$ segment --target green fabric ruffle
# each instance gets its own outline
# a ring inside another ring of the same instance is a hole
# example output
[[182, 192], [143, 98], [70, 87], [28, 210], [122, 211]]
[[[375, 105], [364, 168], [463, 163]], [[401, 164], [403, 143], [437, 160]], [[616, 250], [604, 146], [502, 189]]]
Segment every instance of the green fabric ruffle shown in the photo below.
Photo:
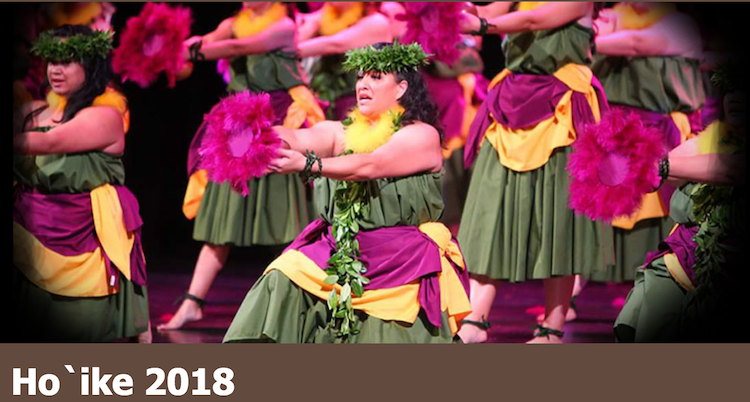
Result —
[[[300, 289], [281, 272], [274, 270], [259, 279], [246, 296], [224, 338], [223, 342], [302, 343], [341, 343], [342, 339], [336, 337], [335, 332], [329, 327], [330, 313], [325, 302]], [[360, 319], [360, 333], [347, 338], [347, 343], [453, 343], [454, 339], [450, 332], [446, 314], [443, 315], [442, 328], [433, 327], [422, 312], [414, 324], [382, 320], [357, 312]]]
[[270, 175], [249, 181], [249, 194], [245, 197], [232, 189], [228, 183], [215, 183], [209, 181], [195, 219], [193, 239], [215, 245], [227, 245], [245, 247], [255, 245], [279, 245], [291, 242], [309, 222], [309, 214], [304, 185], [297, 175]]
[[570, 147], [556, 149], [544, 166], [530, 172], [515, 172], [503, 166], [499, 161], [496, 151], [489, 142], [485, 140], [475, 163], [458, 237], [470, 273], [513, 282], [578, 274], [588, 277], [596, 271], [602, 271], [614, 263], [612, 227], [577, 215], [568, 206], [569, 181], [568, 174], [565, 170]]

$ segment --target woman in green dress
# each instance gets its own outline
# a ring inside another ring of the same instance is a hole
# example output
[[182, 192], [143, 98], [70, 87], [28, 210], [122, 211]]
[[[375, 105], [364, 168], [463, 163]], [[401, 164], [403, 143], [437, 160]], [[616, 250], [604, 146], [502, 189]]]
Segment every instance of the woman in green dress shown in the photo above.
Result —
[[21, 342], [101, 342], [124, 338], [136, 338], [142, 342], [150, 342], [146, 265], [141, 242], [142, 223], [136, 198], [124, 185], [125, 175], [122, 159], [129, 122], [129, 113], [125, 97], [109, 86], [113, 76], [109, 52], [112, 47], [111, 33], [93, 30], [83, 25], [66, 25], [39, 36], [31, 51], [47, 60], [46, 79], [51, 88], [45, 101], [35, 101], [22, 107], [22, 121], [14, 121], [13, 267], [11, 271], [13, 308], [9, 333]]
[[[597, 57], [593, 66], [593, 71], [601, 83], [611, 107], [630, 113], [636, 113], [647, 126], [657, 129], [663, 136], [660, 140], [666, 152], [700, 131], [700, 110], [704, 104], [705, 96], [700, 69], [702, 42], [697, 26], [690, 17], [677, 11], [673, 3], [620, 3], [610, 10], [605, 10], [597, 21], [598, 33], [596, 40]], [[668, 185], [658, 191], [645, 195], [641, 208], [631, 216], [613, 219], [616, 259], [614, 268], [595, 276], [591, 279], [619, 282], [633, 280], [636, 268], [641, 265], [646, 252], [652, 250], [669, 232], [676, 223], [669, 218], [669, 201], [673, 187]]]
[[454, 341], [462, 319], [470, 310], [468, 295], [468, 276], [459, 247], [446, 227], [438, 222], [443, 209], [440, 180], [442, 164], [441, 133], [435, 126], [437, 122], [436, 106], [431, 101], [418, 69], [428, 58], [419, 45], [381, 44], [348, 53], [344, 67], [359, 72], [356, 88], [357, 107], [345, 122], [326, 121], [304, 130], [277, 129], [291, 149], [282, 149], [269, 170], [278, 173], [302, 173], [305, 178], [315, 178], [317, 219], [269, 266], [247, 295], [224, 338], [224, 342], [269, 342], [448, 343]]
[[[305, 187], [296, 176], [272, 175], [248, 181], [249, 194], [245, 196], [232, 190], [229, 183], [216, 183], [208, 180], [206, 170], [202, 169], [198, 152], [204, 135], [203, 125], [193, 139], [188, 160], [188, 174], [190, 178], [183, 206], [183, 213], [190, 219], [195, 218], [193, 238], [204, 243], [196, 264], [191, 284], [176, 314], [167, 322], [159, 326], [160, 330], [178, 329], [187, 323], [202, 319], [204, 300], [216, 276], [224, 266], [231, 247], [247, 247], [255, 245], [281, 245], [291, 242], [309, 220], [308, 204]], [[245, 91], [269, 93], [278, 124], [293, 128], [314, 124], [323, 119], [323, 113], [306, 85], [306, 80], [296, 54], [295, 24], [285, 4], [269, 2], [245, 2], [242, 9], [236, 16], [226, 19], [212, 33], [188, 39], [186, 44], [192, 50], [184, 55], [186, 59], [213, 60], [228, 59], [230, 78], [227, 89], [230, 93]]]
[[[645, 257], [645, 262], [636, 272], [635, 284], [613, 326], [618, 342], [743, 342], [747, 340], [744, 332], [735, 330], [736, 320], [743, 312], [746, 302], [744, 286], [748, 278], [746, 266], [742, 259], [742, 251], [747, 235], [744, 218], [746, 208], [745, 187], [745, 148], [746, 104], [745, 95], [732, 86], [732, 91], [724, 99], [725, 120], [712, 123], [696, 137], [675, 148], [660, 165], [662, 180], [668, 179], [680, 188], [672, 194], [670, 214], [678, 224], [656, 249]], [[735, 73], [740, 75], [746, 72], [738, 69]]]
[[465, 151], [467, 165], [475, 164], [458, 235], [472, 276], [471, 293], [473, 312], [462, 329], [461, 338], [468, 343], [486, 341], [489, 324], [486, 319], [494, 300], [499, 279], [514, 282], [543, 278], [545, 291], [545, 318], [537, 328], [531, 343], [562, 342], [564, 322], [571, 298], [575, 275], [606, 268], [611, 258], [611, 234], [609, 227], [574, 214], [568, 206], [567, 156], [583, 124], [596, 123], [607, 108], [606, 99], [590, 69], [594, 36], [592, 25], [597, 6], [590, 3], [495, 3], [478, 9], [479, 17], [467, 13], [464, 32], [506, 34], [503, 44], [507, 68], [491, 82], [489, 92], [473, 123]]

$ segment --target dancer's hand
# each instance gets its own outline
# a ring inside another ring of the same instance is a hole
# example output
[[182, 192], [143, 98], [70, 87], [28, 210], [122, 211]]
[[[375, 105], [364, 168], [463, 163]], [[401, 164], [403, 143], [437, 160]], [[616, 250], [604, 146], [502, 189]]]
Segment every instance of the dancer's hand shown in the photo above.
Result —
[[608, 10], [602, 10], [600, 13], [598, 18], [593, 22], [597, 35], [606, 35], [611, 33], [617, 31], [617, 14], [613, 13]]
[[476, 5], [471, 2], [463, 2], [462, 5], [462, 11], [476, 16], [478, 15], [478, 10]]
[[197, 35], [195, 36], [193, 36], [184, 41], [184, 46], [187, 48], [198, 42], [203, 40], [203, 36]]
[[479, 18], [475, 15], [471, 14], [466, 11], [462, 11], [462, 17], [460, 20], [460, 24], [461, 32], [467, 34], [479, 31], [481, 26]]
[[281, 148], [278, 151], [277, 158], [272, 161], [269, 166], [269, 173], [287, 174], [300, 172], [304, 169], [306, 161], [306, 157], [300, 153], [296, 151]]

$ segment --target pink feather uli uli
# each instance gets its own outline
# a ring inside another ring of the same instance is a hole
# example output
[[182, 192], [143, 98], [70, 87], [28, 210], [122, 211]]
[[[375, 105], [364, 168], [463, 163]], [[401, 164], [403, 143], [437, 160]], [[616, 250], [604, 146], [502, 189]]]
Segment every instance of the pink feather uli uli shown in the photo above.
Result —
[[636, 212], [642, 203], [643, 196], [652, 191], [659, 180], [657, 163], [664, 154], [660, 133], [655, 129], [646, 127], [635, 113], [627, 113], [618, 109], [612, 109], [599, 124], [587, 126], [572, 145], [573, 151], [570, 155], [567, 168], [571, 180], [569, 188], [570, 197], [569, 206], [578, 213], [582, 213], [594, 220], [611, 221], [615, 217], [629, 216]]
[[129, 19], [121, 37], [120, 44], [114, 52], [112, 62], [114, 71], [122, 76], [123, 81], [132, 81], [144, 88], [149, 86], [157, 79], [159, 74], [164, 72], [168, 80], [170, 88], [175, 86], [176, 76], [185, 65], [183, 55], [185, 51], [184, 42], [190, 34], [190, 27], [192, 23], [191, 10], [180, 6], [173, 6], [163, 3], [147, 3], [138, 16]]
[[249, 195], [248, 180], [262, 177], [270, 163], [276, 156], [282, 142], [272, 127], [274, 115], [268, 94], [255, 94], [245, 91], [226, 97], [205, 116], [206, 134], [199, 150], [201, 157], [201, 168], [206, 169], [210, 180], [219, 183], [228, 181], [234, 190], [240, 192], [245, 196]]
[[403, 43], [418, 42], [427, 53], [435, 55], [434, 58], [450, 65], [460, 57], [458, 46], [461, 41], [460, 21], [463, 17], [461, 11], [463, 5], [459, 2], [407, 2], [405, 5], [406, 13], [398, 16], [398, 20], [407, 21], [407, 29], [403, 37]]

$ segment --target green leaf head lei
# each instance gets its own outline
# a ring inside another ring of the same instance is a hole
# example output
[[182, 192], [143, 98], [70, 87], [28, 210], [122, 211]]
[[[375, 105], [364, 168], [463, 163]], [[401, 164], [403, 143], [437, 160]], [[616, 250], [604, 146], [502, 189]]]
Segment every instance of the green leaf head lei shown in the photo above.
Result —
[[57, 63], [80, 62], [84, 60], [95, 58], [106, 58], [109, 53], [113, 48], [113, 33], [109, 31], [94, 31], [91, 35], [81, 34], [77, 34], [66, 37], [54, 36], [51, 31], [45, 31], [34, 42], [31, 49], [31, 54], [42, 57], [48, 61]]
[[348, 51], [345, 53], [346, 58], [342, 65], [343, 69], [346, 71], [392, 73], [413, 70], [417, 70], [421, 67], [429, 63], [429, 56], [418, 43], [407, 44], [405, 45], [394, 41], [393, 44], [389, 44], [378, 48], [372, 45]]

